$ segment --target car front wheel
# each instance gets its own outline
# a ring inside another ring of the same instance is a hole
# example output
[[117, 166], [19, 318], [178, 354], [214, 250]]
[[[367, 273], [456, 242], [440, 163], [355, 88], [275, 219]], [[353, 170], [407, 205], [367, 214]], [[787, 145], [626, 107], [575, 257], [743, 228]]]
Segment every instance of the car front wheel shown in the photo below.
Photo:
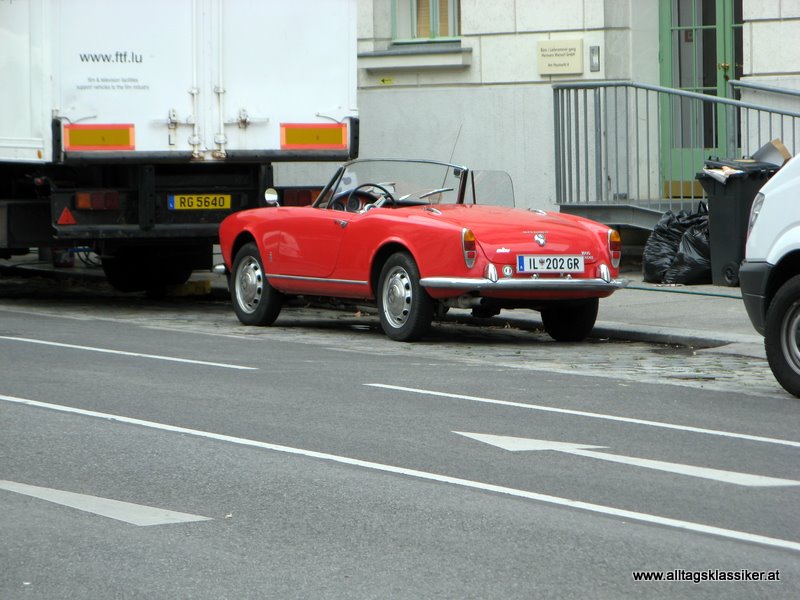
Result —
[[779, 289], [769, 306], [766, 317], [765, 330], [765, 350], [770, 367], [775, 377], [782, 387], [792, 395], [800, 397], [800, 274], [789, 280]]
[[545, 331], [555, 340], [561, 342], [575, 342], [583, 340], [591, 333], [597, 317], [599, 302], [597, 298], [587, 300], [553, 307], [541, 310], [541, 317]]
[[281, 309], [282, 301], [281, 294], [270, 285], [265, 275], [259, 251], [255, 243], [247, 243], [238, 251], [234, 260], [230, 281], [230, 288], [232, 301], [235, 313], [241, 322], [246, 325], [261, 326], [270, 325], [276, 320]]
[[389, 338], [399, 341], [413, 341], [419, 339], [429, 330], [434, 315], [434, 302], [419, 283], [420, 277], [418, 268], [412, 257], [404, 252], [391, 255], [383, 267], [379, 278], [377, 294], [378, 312], [382, 329]]

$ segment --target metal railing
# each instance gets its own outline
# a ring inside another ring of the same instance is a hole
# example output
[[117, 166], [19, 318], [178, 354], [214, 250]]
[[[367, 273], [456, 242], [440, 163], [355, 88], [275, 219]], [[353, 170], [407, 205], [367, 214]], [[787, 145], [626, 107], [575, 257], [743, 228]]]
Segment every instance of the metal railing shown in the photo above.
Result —
[[[750, 155], [771, 140], [779, 139], [794, 156], [800, 149], [800, 112], [686, 91], [632, 82], [591, 82], [554, 85], [556, 199], [558, 204], [628, 205], [661, 211], [688, 209], [704, 194], [695, 176], [709, 157], [732, 159]], [[773, 93], [792, 94], [792, 91], [736, 82], [740, 86]], [[792, 105], [800, 107], [800, 100], [790, 98]]]

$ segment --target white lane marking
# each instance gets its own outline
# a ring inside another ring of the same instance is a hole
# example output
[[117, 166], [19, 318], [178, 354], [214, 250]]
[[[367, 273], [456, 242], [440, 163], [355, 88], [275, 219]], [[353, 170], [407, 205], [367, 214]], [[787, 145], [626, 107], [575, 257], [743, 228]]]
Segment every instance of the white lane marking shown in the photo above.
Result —
[[179, 358], [160, 355], [147, 354], [93, 347], [26, 338], [11, 336], [4, 336], [0, 335], [0, 339], [4, 340], [44, 345], [72, 349], [127, 356], [175, 362], [233, 369], [240, 370], [258, 370], [258, 368], [228, 364]]
[[44, 500], [53, 503], [139, 526], [148, 526], [214, 520], [212, 518], [104, 498], [3, 480], [0, 480], [0, 489]]
[[800, 542], [796, 542], [665, 517], [643, 513], [512, 488], [421, 471], [309, 450], [285, 446], [143, 420], [9, 396], [0, 395], [0, 400], [25, 405], [134, 425], [269, 450], [378, 471], [484, 491], [610, 516], [720, 537], [742, 542], [748, 542], [800, 552]]
[[511, 452], [528, 451], [553, 451], [655, 470], [749, 487], [779, 487], [800, 485], [800, 481], [758, 475], [641, 458], [592, 451], [595, 449], [606, 448], [606, 446], [595, 446], [526, 438], [454, 431], [452, 432]]
[[509, 401], [466, 395], [375, 383], [367, 383], [366, 386], [418, 394], [435, 396], [524, 409], [600, 419], [691, 432], [781, 445], [800, 448], [800, 442], [797, 441], [717, 430], [684, 425], [597, 413], [540, 405]]

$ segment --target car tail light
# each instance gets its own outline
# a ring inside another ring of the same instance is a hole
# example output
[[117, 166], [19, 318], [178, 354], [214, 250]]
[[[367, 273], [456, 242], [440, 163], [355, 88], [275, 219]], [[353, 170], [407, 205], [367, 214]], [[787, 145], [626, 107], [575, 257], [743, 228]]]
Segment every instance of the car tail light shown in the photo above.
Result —
[[619, 267], [621, 259], [621, 248], [622, 246], [621, 237], [618, 231], [613, 229], [609, 229], [608, 234], [608, 244], [612, 265], [615, 269]]
[[476, 248], [476, 239], [474, 233], [469, 229], [464, 228], [462, 231], [462, 247], [464, 258], [467, 268], [473, 268], [477, 255]]
[[90, 191], [78, 191], [75, 195], [75, 208], [82, 210], [118, 210], [120, 207], [120, 198], [118, 190], [92, 190]]

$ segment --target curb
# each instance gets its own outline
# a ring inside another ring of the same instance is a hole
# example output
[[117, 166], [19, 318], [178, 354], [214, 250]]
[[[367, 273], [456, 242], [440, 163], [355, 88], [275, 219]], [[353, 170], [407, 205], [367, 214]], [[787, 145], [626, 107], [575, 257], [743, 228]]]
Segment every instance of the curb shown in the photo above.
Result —
[[[609, 321], [597, 321], [591, 335], [594, 339], [603, 338], [626, 341], [685, 346], [710, 349], [732, 345], [730, 352], [761, 358], [762, 352], [749, 350], [754, 346], [763, 349], [763, 338], [757, 334], [753, 335], [640, 325]], [[58, 281], [81, 280], [95, 282], [106, 281], [101, 269], [94, 270], [79, 268], [53, 268], [46, 264], [29, 263], [23, 264], [0, 265], [0, 274], [22, 277], [47, 277]], [[182, 286], [174, 286], [167, 291], [168, 297], [209, 297], [215, 300], [226, 301], [230, 299], [225, 276], [212, 274], [196, 276]], [[675, 293], [740, 299], [734, 293], [726, 294], [701, 290], [691, 290], [634, 285], [625, 289], [650, 292]], [[505, 315], [491, 319], [494, 323], [507, 322], [523, 329], [544, 329], [537, 312], [525, 316]]]

